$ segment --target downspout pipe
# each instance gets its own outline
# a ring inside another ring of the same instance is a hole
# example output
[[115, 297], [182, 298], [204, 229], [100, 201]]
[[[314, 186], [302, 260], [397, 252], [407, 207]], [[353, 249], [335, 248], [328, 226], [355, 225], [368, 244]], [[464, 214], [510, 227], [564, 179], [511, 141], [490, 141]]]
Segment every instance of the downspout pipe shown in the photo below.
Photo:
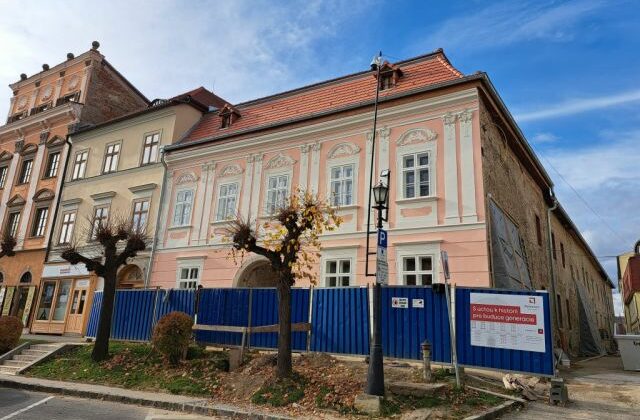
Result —
[[151, 244], [151, 249], [145, 277], [145, 290], [149, 287], [150, 278], [155, 251], [158, 239], [160, 220], [162, 214], [166, 184], [168, 169], [165, 159], [164, 145], [160, 150], [160, 160], [163, 166], [164, 171], [163, 172], [162, 182], [157, 216], [155, 221], [154, 232]]
[[560, 308], [557, 308], [556, 283], [556, 271], [553, 256], [553, 244], [552, 227], [551, 216], [552, 212], [556, 210], [558, 206], [558, 201], [552, 188], [550, 188], [549, 193], [553, 202], [552, 206], [548, 207], [547, 212], [548, 247], [549, 271], [551, 282], [551, 295], [550, 299], [552, 324], [555, 331], [559, 331], [558, 319], [557, 312]]
[[55, 236], [55, 229], [61, 201], [62, 193], [66, 177], [69, 162], [72, 151], [72, 143], [70, 140], [70, 136], [71, 135], [67, 134], [65, 140], [67, 147], [67, 154], [65, 159], [65, 163], [60, 175], [62, 177], [61, 179], [60, 186], [57, 192], [56, 203], [54, 209], [52, 220], [52, 225], [50, 231], [46, 249], [45, 254], [44, 262], [47, 263], [52, 244], [53, 237]]

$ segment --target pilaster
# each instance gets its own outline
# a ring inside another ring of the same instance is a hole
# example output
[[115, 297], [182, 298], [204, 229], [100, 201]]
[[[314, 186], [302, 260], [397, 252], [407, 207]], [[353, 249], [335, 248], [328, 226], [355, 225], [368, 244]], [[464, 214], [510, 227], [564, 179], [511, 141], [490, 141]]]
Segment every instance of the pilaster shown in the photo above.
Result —
[[459, 114], [460, 126], [460, 150], [462, 201], [462, 222], [477, 222], [476, 199], [475, 174], [474, 165], [474, 153], [472, 133], [473, 110], [465, 110]]
[[313, 194], [317, 194], [319, 190], [319, 182], [320, 160], [320, 155], [321, 145], [318, 141], [310, 145], [311, 149], [311, 159], [310, 184], [310, 188]]
[[460, 222], [458, 203], [458, 186], [457, 163], [456, 132], [456, 125], [457, 115], [448, 113], [443, 116], [444, 128], [444, 176], [445, 192], [444, 196], [445, 202], [445, 224], [456, 224]]

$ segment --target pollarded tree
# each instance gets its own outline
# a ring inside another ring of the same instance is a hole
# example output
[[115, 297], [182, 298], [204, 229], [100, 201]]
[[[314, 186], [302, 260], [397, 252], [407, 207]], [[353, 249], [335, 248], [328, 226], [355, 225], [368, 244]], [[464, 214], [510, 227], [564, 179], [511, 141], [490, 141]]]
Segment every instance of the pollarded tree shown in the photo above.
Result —
[[89, 271], [104, 279], [103, 299], [100, 313], [94, 348], [91, 356], [94, 361], [101, 361], [108, 358], [108, 351], [115, 296], [118, 269], [127, 263], [128, 259], [136, 256], [138, 252], [145, 250], [149, 241], [143, 229], [134, 229], [132, 222], [122, 217], [113, 217], [107, 221], [97, 220], [91, 221], [91, 229], [90, 236], [92, 240], [91, 245], [80, 248], [74, 244], [63, 250], [61, 257], [72, 264], [83, 263]]
[[5, 232], [0, 235], [1, 238], [0, 243], [0, 258], [7, 256], [7, 257], [11, 257], [15, 255], [14, 249], [16, 245], [16, 240], [13, 236], [8, 233], [10, 232]]
[[340, 226], [341, 220], [334, 208], [314, 194], [297, 190], [276, 209], [270, 219], [262, 225], [261, 233], [257, 233], [251, 223], [239, 218], [233, 221], [228, 231], [226, 240], [232, 244], [232, 255], [235, 261], [239, 254], [252, 253], [260, 255], [268, 259], [273, 270], [277, 274], [278, 310], [278, 348], [276, 377], [281, 378], [289, 377], [292, 372], [291, 339], [291, 289], [297, 279], [308, 279], [312, 284], [316, 283], [314, 268], [320, 246], [319, 237], [323, 232], [333, 230]]

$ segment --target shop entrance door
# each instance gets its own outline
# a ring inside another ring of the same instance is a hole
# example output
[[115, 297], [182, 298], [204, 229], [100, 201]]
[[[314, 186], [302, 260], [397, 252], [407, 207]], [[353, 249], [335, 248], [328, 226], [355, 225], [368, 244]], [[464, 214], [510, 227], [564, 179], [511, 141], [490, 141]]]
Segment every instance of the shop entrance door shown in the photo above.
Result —
[[85, 311], [87, 310], [86, 304], [89, 282], [88, 280], [75, 280], [69, 312], [66, 323], [65, 332], [81, 334], [83, 328]]

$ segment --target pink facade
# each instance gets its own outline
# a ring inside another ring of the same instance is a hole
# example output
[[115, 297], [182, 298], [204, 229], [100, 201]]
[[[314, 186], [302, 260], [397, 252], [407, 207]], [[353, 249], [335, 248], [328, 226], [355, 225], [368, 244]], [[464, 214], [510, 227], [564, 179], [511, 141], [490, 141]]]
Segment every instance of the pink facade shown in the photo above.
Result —
[[[268, 284], [267, 263], [256, 256], [249, 256], [236, 265], [228, 256], [229, 245], [222, 241], [226, 225], [224, 208], [232, 207], [234, 213], [259, 223], [266, 220], [270, 200], [279, 188], [288, 192], [297, 186], [342, 201], [339, 212], [344, 221], [339, 230], [323, 236], [317, 279], [318, 286], [365, 285], [374, 278], [365, 276], [365, 242], [367, 197], [372, 144], [372, 109], [368, 106], [359, 112], [339, 113], [303, 124], [288, 125], [272, 130], [171, 150], [167, 156], [167, 184], [160, 217], [163, 221], [153, 262], [150, 285], [167, 288], [192, 287], [197, 283], [207, 287], [224, 287]], [[448, 252], [452, 281], [464, 285], [490, 287], [490, 281], [481, 156], [478, 90], [468, 87], [432, 95], [422, 95], [408, 100], [387, 102], [379, 114], [375, 150], [374, 183], [383, 169], [391, 171], [389, 224], [389, 284], [421, 284], [442, 281], [439, 253], [442, 249]]]

